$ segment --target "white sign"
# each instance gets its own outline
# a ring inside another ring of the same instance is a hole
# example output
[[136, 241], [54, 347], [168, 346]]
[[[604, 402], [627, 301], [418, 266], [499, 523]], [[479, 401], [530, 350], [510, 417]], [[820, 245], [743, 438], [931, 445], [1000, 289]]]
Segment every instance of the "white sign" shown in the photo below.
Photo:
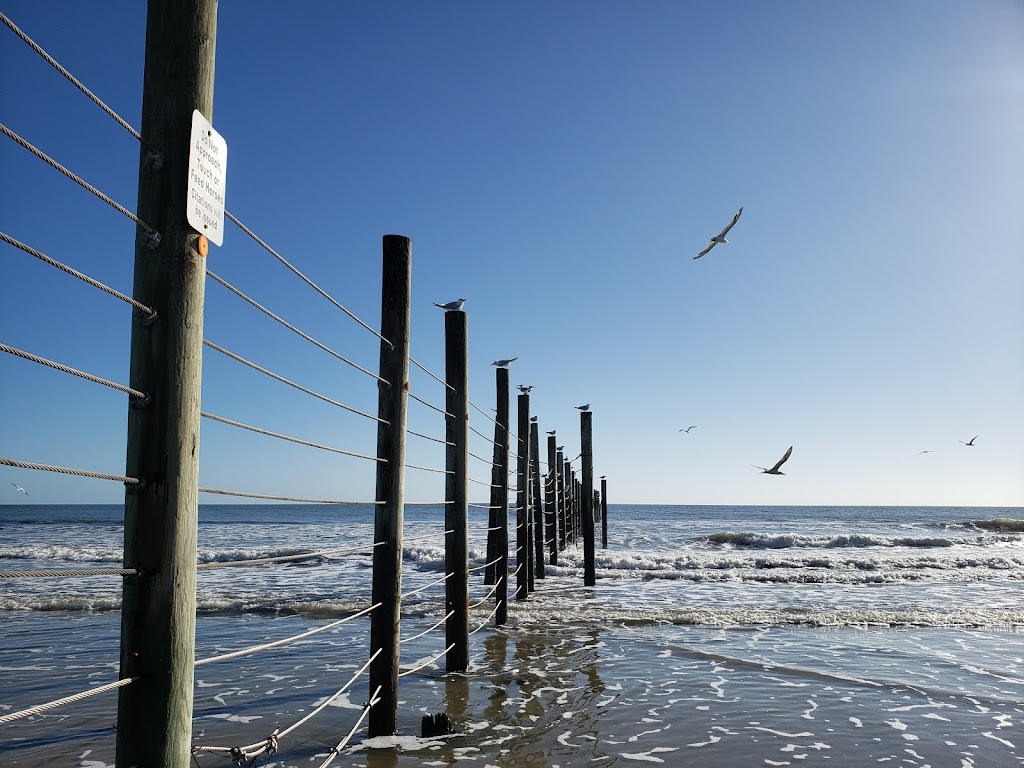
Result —
[[214, 130], [212, 126], [199, 111], [195, 109], [193, 113], [188, 170], [187, 201], [187, 220], [190, 225], [219, 247], [223, 242], [226, 180], [227, 145], [223, 137]]

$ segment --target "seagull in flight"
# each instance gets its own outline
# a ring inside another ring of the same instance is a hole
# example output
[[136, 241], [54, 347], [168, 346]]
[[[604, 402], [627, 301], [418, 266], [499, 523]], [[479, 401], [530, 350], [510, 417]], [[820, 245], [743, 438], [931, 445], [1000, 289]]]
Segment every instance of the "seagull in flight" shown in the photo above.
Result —
[[916, 455], [920, 455], [935, 452], [932, 450], [922, 450]]
[[588, 411], [590, 407], [590, 403], [582, 405], [576, 406], [576, 408], [582, 411]]
[[698, 426], [696, 425], [692, 425], [684, 429], [680, 429], [679, 432], [682, 432], [689, 433], [691, 429], [695, 428]]
[[515, 357], [514, 358], [498, 360], [495, 361], [490, 364], [499, 367], [507, 367], [513, 362], [519, 358]]
[[959, 440], [957, 441], [967, 446], [972, 447], [977, 447], [975, 446], [974, 446], [974, 442], [980, 434], [975, 436], [969, 440], [971, 441], [966, 442]]
[[24, 488], [17, 484], [12, 482], [11, 484], [16, 490], [16, 491], [26, 494], [24, 495], [29, 495], [27, 491]]
[[777, 475], [783, 475], [786, 474], [778, 470], [789, 458], [793, 449], [791, 445], [780, 460], [770, 469], [753, 465], [756, 468], [760, 469], [763, 473]]
[[462, 308], [467, 299], [461, 298], [457, 300], [443, 304], [434, 303], [435, 306], [446, 311], [461, 311]]
[[710, 252], [717, 244], [728, 244], [729, 242], [726, 238], [727, 234], [739, 219], [743, 211], [743, 207], [740, 207], [729, 223], [720, 233], [709, 240], [707, 246], [693, 259], [698, 259]]
[[533, 385], [527, 386], [521, 385], [517, 385], [517, 388], [524, 394], [528, 394], [533, 390]]

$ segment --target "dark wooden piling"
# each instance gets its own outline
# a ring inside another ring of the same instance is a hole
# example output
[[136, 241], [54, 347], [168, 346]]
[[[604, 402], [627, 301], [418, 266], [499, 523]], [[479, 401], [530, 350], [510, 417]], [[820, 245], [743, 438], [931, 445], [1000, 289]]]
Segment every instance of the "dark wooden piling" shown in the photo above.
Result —
[[545, 579], [544, 540], [543, 503], [542, 487], [543, 476], [540, 470], [539, 449], [539, 426], [535, 421], [531, 426], [530, 438], [532, 477], [532, 513], [534, 550], [532, 559], [535, 579]]
[[549, 434], [547, 444], [548, 468], [545, 490], [545, 535], [548, 546], [550, 565], [558, 565], [558, 533], [557, 529], [558, 507], [557, 469], [558, 465], [555, 436]]
[[[201, 381], [205, 282], [205, 261], [198, 249], [198, 235], [187, 223], [186, 207], [192, 112], [197, 109], [212, 121], [217, 15], [217, 0], [149, 0], [147, 14], [141, 129], [142, 137], [136, 214], [162, 237], [156, 247], [140, 226], [136, 231], [133, 298], [158, 310], [158, 318], [151, 324], [139, 315], [132, 320], [130, 386], [150, 396], [148, 405], [129, 408], [125, 475], [143, 479], [146, 484], [127, 488], [124, 519], [124, 567], [142, 569], [144, 577], [122, 579], [120, 678], [142, 678], [119, 690], [116, 765], [186, 765], [190, 759], [192, 734]], [[163, 152], [161, 167], [150, 158], [151, 146]]]
[[584, 586], [592, 586], [596, 585], [595, 518], [595, 493], [593, 485], [592, 426], [593, 413], [589, 411], [582, 411], [581, 417], [582, 475], [581, 506], [581, 519], [584, 550]]
[[491, 584], [495, 585], [495, 601], [496, 605], [495, 622], [497, 626], [504, 625], [507, 621], [509, 557], [508, 511], [509, 443], [509, 369], [498, 367], [496, 371], [496, 415], [494, 449], [494, 462], [492, 468], [490, 512], [489, 518], [494, 536], [494, 549], [488, 548], [488, 562], [498, 561], [491, 567]]
[[377, 457], [384, 460], [377, 463], [376, 500], [383, 503], [376, 506], [374, 543], [383, 542], [373, 552], [372, 602], [380, 605], [371, 613], [370, 654], [380, 652], [369, 668], [369, 689], [371, 693], [379, 688], [379, 702], [370, 709], [368, 729], [370, 737], [395, 735], [397, 727], [399, 648], [404, 502], [404, 470], [406, 457], [411, 287], [411, 239], [396, 235], [385, 235], [383, 240], [382, 307], [379, 375], [390, 385], [379, 384], [378, 417], [388, 423], [378, 423]]
[[602, 532], [602, 548], [607, 549], [608, 545], [608, 514], [607, 491], [607, 480], [603, 475], [601, 478], [601, 510]]
[[566, 466], [562, 449], [556, 449], [556, 471], [558, 514], [558, 547], [560, 551], [566, 549], [568, 528], [567, 519], [567, 497], [568, 489], [566, 481]]
[[518, 395], [517, 464], [517, 507], [516, 526], [517, 600], [524, 600], [528, 598], [529, 586], [529, 548], [528, 528], [529, 506], [529, 465], [530, 445], [528, 437], [530, 430], [530, 401], [528, 393]]
[[446, 374], [446, 410], [450, 416], [446, 417], [446, 495], [445, 518], [446, 541], [445, 556], [445, 573], [450, 575], [445, 583], [446, 597], [446, 612], [451, 614], [446, 621], [446, 647], [451, 647], [446, 656], [446, 671], [461, 672], [467, 670], [469, 657], [468, 560], [468, 429], [469, 420], [468, 375], [468, 326], [466, 312], [449, 310], [445, 315]]

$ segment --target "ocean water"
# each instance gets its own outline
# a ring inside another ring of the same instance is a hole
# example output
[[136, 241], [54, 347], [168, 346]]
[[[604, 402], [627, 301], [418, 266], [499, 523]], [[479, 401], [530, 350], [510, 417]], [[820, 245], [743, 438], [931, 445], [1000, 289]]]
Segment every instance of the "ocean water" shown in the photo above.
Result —
[[[428, 587], [403, 601], [402, 677], [397, 738], [369, 740], [361, 729], [330, 764], [337, 766], [469, 765], [474, 766], [796, 765], [1007, 766], [1024, 762], [1024, 508], [610, 506], [607, 549], [597, 548], [597, 586], [582, 586], [582, 546], [565, 549], [527, 600], [510, 603], [508, 625], [495, 629], [480, 570], [471, 575], [472, 662], [466, 674], [446, 675], [441, 661], [415, 669], [444, 650], [443, 629], [417, 636], [443, 618], [443, 567], [443, 508], [414, 506], [406, 510], [403, 592]], [[300, 634], [370, 605], [370, 556], [373, 508], [294, 505], [201, 505], [198, 561], [208, 563], [329, 550], [348, 550], [305, 560], [198, 572], [197, 655], [200, 659]], [[0, 580], [0, 716], [117, 679], [120, 576]], [[369, 658], [369, 620], [360, 618], [287, 645], [196, 669], [194, 740], [196, 746], [248, 746], [296, 723], [335, 694]], [[119, 506], [0, 506], [0, 570], [119, 568], [123, 541]], [[0, 726], [0, 765], [102, 768], [113, 764], [116, 691]], [[319, 766], [355, 723], [369, 694], [365, 676], [291, 733], [259, 766]], [[452, 716], [456, 733], [446, 737], [419, 739], [421, 716], [443, 711]], [[485, 561], [486, 512], [470, 510], [470, 558], [477, 566]], [[225, 753], [198, 752], [194, 766], [230, 766]]]

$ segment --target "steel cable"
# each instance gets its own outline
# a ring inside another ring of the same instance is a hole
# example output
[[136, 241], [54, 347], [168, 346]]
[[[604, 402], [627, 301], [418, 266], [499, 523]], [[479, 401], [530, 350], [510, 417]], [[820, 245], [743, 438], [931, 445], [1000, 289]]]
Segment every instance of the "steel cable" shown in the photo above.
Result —
[[23, 462], [7, 458], [0, 457], [0, 464], [18, 468], [46, 471], [77, 476], [118, 481], [130, 486], [141, 486], [145, 484], [144, 480], [136, 478], [100, 473], [42, 464]]
[[384, 501], [362, 501], [340, 500], [318, 499], [261, 494], [210, 488], [200, 487], [196, 490], [203, 493], [207, 493], [248, 498], [256, 498], [272, 500], [339, 505], [381, 505], [387, 503]]
[[82, 700], [86, 698], [120, 688], [139, 680], [141, 676], [120, 679], [113, 683], [107, 684], [60, 699], [19, 711], [0, 716], [0, 725], [25, 717], [35, 715], [60, 706]]
[[146, 322], [151, 322], [157, 318], [156, 311], [132, 298], [113, 289], [56, 260], [0, 231], [0, 239], [17, 248], [64, 272], [133, 306], [143, 315]]
[[399, 679], [419, 671], [429, 666], [439, 659], [454, 647], [455, 643], [452, 643], [440, 653], [428, 660], [424, 663], [414, 668], [405, 671], [398, 674]]
[[0, 124], [0, 132], [7, 136], [34, 155], [114, 208], [140, 226], [147, 232], [150, 247], [154, 248], [159, 244], [160, 236], [158, 232], [125, 208], [69, 170], [2, 124]]
[[286, 384], [315, 397], [345, 410], [382, 424], [389, 425], [388, 421], [343, 404], [293, 382], [239, 356], [205, 339], [203, 344], [274, 379]]
[[387, 463], [387, 459], [369, 456], [311, 442], [251, 426], [206, 412], [201, 412], [202, 417], [261, 434], [323, 450], [382, 463]]
[[297, 328], [263, 306], [231, 284], [208, 269], [205, 273], [211, 277], [233, 293], [298, 335], [341, 361], [390, 387], [390, 383], [384, 379], [333, 350]]
[[84, 372], [0, 343], [0, 351], [40, 364], [65, 373], [77, 376], [86, 380], [106, 386], [128, 394], [141, 406], [149, 403], [150, 397], [142, 392]]
[[447, 614], [443, 618], [427, 629], [420, 633], [407, 638], [403, 638], [399, 640], [399, 644], [406, 643], [424, 636], [432, 631], [436, 629], [454, 614], [454, 609]]

